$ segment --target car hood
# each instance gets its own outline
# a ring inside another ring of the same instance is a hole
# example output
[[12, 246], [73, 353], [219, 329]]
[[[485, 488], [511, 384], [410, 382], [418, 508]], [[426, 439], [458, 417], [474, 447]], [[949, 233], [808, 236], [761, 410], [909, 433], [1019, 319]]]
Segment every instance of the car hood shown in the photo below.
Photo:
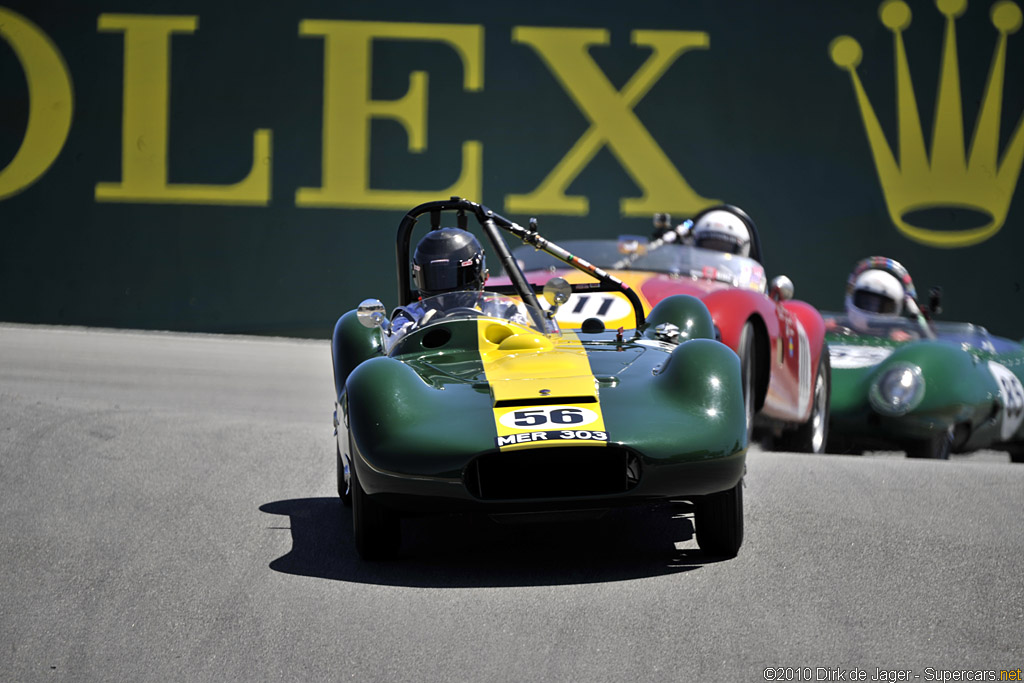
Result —
[[869, 405], [868, 395], [874, 382], [891, 368], [910, 365], [920, 369], [925, 384], [924, 399], [914, 411], [923, 413], [947, 408], [947, 404], [965, 405], [985, 402], [987, 393], [994, 395], [998, 390], [985, 363], [977, 356], [957, 345], [942, 341], [926, 340], [895, 342], [888, 340], [875, 340], [863, 344], [840, 335], [829, 335], [832, 385], [831, 394], [831, 409], [834, 416], [866, 410]]
[[[486, 394], [499, 437], [521, 432], [524, 426], [536, 425], [541, 432], [579, 425], [590, 432], [604, 432], [601, 389], [616, 386], [634, 364], [651, 350], [664, 361], [666, 354], [648, 348], [658, 342], [636, 342], [621, 340], [613, 330], [596, 336], [565, 332], [560, 336], [546, 336], [508, 322], [480, 319], [439, 324], [450, 328], [451, 344], [430, 350], [418, 346], [414, 338], [406, 345], [409, 352], [393, 357], [412, 369], [428, 387], [444, 390], [449, 399], [470, 389], [475, 395]], [[559, 439], [558, 445], [567, 445], [566, 439]], [[650, 361], [640, 364], [648, 369], [648, 378]]]
[[648, 347], [664, 345], [644, 340], [640, 343], [630, 341], [616, 342], [614, 332], [587, 336], [585, 341], [573, 332], [565, 332], [561, 338], [540, 338], [532, 348], [507, 348], [507, 344], [489, 342], [483, 333], [479, 336], [476, 348], [466, 348], [454, 353], [446, 350], [404, 357], [400, 359], [414, 369], [426, 383], [437, 388], [453, 384], [468, 384], [479, 390], [490, 391], [494, 405], [516, 405], [574, 397], [590, 401], [597, 400], [599, 386], [613, 384], [644, 354]]
[[581, 344], [567, 343], [547, 351], [529, 352], [515, 351], [511, 352], [494, 349], [480, 352], [484, 373], [491, 388], [493, 402], [496, 407], [528, 404], [535, 401], [568, 400], [583, 402], [597, 402], [597, 385], [586, 352]]

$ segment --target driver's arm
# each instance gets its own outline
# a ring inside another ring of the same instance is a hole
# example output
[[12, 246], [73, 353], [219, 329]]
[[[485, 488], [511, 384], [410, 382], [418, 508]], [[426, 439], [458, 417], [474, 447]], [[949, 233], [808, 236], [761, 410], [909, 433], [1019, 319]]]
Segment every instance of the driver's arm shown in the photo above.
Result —
[[418, 311], [410, 310], [410, 307], [398, 306], [392, 313], [391, 319], [392, 325], [392, 335], [397, 337], [403, 335], [412, 329], [422, 314], [422, 311]]

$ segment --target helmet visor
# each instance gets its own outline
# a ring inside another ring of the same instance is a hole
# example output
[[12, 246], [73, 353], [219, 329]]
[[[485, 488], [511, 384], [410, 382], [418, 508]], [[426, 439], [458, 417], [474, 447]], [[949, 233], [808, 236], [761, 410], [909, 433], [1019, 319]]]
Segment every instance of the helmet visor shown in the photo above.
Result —
[[431, 293], [479, 288], [481, 281], [480, 273], [482, 269], [479, 260], [475, 258], [462, 262], [450, 259], [442, 259], [434, 260], [422, 265], [413, 265], [413, 272], [414, 280], [418, 290], [425, 293]]
[[715, 236], [708, 236], [699, 238], [696, 242], [696, 246], [701, 248], [715, 250], [725, 253], [736, 254], [740, 254], [743, 246], [736, 240], [717, 235]]
[[867, 312], [887, 314], [895, 314], [897, 311], [897, 302], [890, 297], [876, 292], [864, 290], [856, 290], [853, 295], [853, 304], [858, 308]]

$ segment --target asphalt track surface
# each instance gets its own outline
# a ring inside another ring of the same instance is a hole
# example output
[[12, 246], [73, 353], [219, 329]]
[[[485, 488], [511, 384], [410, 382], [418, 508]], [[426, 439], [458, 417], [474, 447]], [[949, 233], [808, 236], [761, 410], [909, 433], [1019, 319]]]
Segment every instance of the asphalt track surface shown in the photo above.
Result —
[[334, 494], [333, 401], [329, 343], [313, 341], [0, 325], [0, 681], [764, 681], [766, 667], [774, 680], [848, 680], [910, 670], [909, 680], [953, 680], [952, 673], [1024, 669], [1024, 468], [991, 451], [946, 462], [911, 461], [895, 455], [815, 456], [751, 451], [745, 496], [747, 539], [737, 559], [717, 562], [699, 552], [686, 507], [620, 511], [590, 523], [508, 527], [456, 516], [408, 521], [401, 561], [368, 565], [354, 556], [350, 516]]

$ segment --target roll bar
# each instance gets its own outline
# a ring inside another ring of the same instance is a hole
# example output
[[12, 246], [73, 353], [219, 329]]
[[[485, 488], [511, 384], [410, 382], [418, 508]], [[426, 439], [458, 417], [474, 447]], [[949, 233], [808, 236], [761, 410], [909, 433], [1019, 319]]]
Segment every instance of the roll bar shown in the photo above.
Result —
[[[440, 228], [440, 215], [442, 211], [456, 211], [458, 215], [458, 226], [465, 229], [467, 212], [477, 219], [511, 281], [516, 294], [535, 310], [541, 310], [536, 294], [512, 256], [498, 229], [503, 229], [528, 244], [597, 279], [602, 285], [596, 290], [622, 292], [633, 305], [637, 331], [643, 326], [645, 319], [643, 306], [635, 291], [622, 281], [596, 266], [574, 255], [538, 233], [536, 219], [531, 219], [529, 228], [525, 228], [482, 205], [459, 197], [424, 203], [410, 210], [403, 218], [398, 229], [396, 251], [399, 305], [407, 305], [418, 297], [412, 286], [409, 266], [412, 231], [419, 218], [426, 213], [431, 213], [431, 229]], [[594, 291], [594, 286], [578, 286], [580, 291]]]

